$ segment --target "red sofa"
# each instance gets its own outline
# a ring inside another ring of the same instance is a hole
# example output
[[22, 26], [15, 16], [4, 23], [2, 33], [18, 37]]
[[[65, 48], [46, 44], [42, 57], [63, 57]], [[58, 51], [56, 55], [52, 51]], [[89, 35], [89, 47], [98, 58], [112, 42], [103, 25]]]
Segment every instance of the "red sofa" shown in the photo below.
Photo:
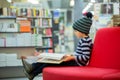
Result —
[[100, 29], [97, 31], [92, 52], [90, 61], [88, 65], [87, 66], [79, 67], [81, 66], [76, 66], [70, 67], [72, 66], [66, 67], [47, 67], [43, 69], [43, 80], [120, 80], [120, 27], [114, 27], [112, 28], [104, 28]]

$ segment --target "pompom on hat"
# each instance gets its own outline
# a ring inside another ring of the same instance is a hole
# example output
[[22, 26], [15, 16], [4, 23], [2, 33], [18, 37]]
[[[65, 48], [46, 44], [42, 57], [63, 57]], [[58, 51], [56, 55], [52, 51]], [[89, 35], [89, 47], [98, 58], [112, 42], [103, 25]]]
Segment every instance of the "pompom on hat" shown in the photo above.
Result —
[[92, 18], [93, 16], [91, 12], [87, 12], [85, 16], [86, 17], [84, 17], [81, 19], [80, 19], [73, 23], [73, 29], [74, 29], [86, 34], [89, 34], [90, 28], [92, 24]]

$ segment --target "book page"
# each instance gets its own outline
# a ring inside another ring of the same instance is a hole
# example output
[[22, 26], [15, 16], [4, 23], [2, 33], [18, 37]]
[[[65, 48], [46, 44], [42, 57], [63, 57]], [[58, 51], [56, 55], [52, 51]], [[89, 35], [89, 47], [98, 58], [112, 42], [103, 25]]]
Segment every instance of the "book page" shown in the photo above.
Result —
[[62, 54], [58, 53], [42, 53], [38, 55], [39, 58], [43, 58], [56, 60], [61, 60], [65, 54], [60, 53]]

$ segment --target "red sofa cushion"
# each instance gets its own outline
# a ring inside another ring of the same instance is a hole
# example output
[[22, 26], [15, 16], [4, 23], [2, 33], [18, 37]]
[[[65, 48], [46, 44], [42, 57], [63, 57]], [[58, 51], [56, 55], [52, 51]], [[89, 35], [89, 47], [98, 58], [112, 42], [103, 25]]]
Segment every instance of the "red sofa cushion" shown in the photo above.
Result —
[[99, 30], [98, 31], [95, 38], [94, 45], [92, 53], [92, 58], [91, 56], [90, 64], [88, 65], [92, 66], [97, 67], [109, 68], [120, 69], [120, 61], [119, 63], [120, 59], [120, 27], [114, 27], [112, 28], [103, 28]]
[[114, 73], [119, 71], [115, 69], [107, 69], [101, 68], [89, 67], [85, 66], [87, 67], [81, 67], [75, 66], [77, 67], [50, 67], [44, 68], [43, 73], [43, 80], [101, 80], [102, 77], [105, 77], [103, 76], [109, 74]]
[[103, 76], [103, 80], [120, 80], [120, 71], [117, 72], [109, 74]]

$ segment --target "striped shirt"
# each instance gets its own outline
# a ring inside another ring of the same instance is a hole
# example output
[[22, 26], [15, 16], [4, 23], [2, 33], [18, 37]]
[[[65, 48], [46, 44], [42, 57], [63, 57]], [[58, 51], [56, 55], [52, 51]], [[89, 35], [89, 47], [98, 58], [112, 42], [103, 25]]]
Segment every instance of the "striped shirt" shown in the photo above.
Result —
[[92, 47], [92, 39], [88, 36], [89, 37], [82, 38], [80, 39], [78, 44], [74, 55], [75, 57], [75, 61], [76, 61], [78, 65], [83, 66], [85, 66], [89, 60], [90, 59], [90, 55]]

